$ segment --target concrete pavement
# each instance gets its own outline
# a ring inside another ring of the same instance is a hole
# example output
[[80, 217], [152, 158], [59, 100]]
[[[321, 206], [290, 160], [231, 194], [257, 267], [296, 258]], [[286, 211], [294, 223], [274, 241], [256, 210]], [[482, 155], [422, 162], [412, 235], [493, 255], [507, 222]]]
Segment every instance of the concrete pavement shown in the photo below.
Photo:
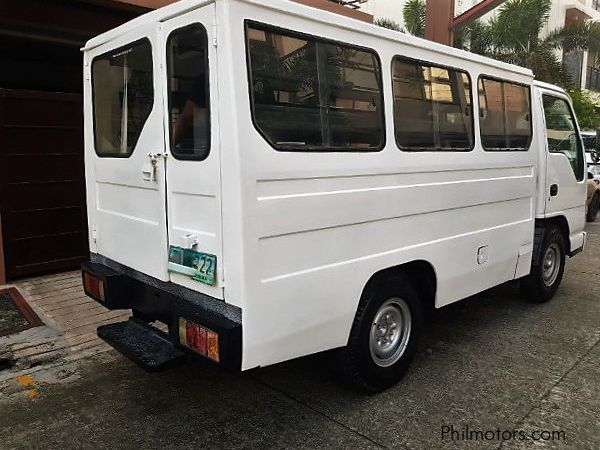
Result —
[[[401, 384], [379, 395], [363, 396], [339, 387], [327, 365], [327, 353], [237, 375], [223, 373], [205, 363], [183, 366], [161, 374], [147, 374], [113, 351], [67, 365], [35, 372], [23, 387], [17, 379], [0, 387], [0, 448], [157, 448], [161, 447], [254, 448], [457, 448], [600, 448], [600, 224], [590, 224], [588, 251], [568, 262], [565, 278], [557, 296], [548, 304], [534, 305], [520, 301], [515, 287], [503, 286], [437, 312], [426, 327], [424, 342], [411, 370]], [[521, 431], [530, 439], [531, 433], [554, 432], [554, 440], [521, 440]], [[477, 432], [485, 433], [489, 439], [475, 440]], [[38, 395], [28, 396], [33, 387]]]

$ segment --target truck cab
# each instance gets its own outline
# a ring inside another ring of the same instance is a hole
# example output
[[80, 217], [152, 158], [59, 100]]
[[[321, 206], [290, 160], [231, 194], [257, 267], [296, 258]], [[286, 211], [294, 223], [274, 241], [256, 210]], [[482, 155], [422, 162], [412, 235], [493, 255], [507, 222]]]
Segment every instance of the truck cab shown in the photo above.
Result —
[[537, 129], [545, 133], [545, 143], [539, 152], [539, 160], [538, 199], [536, 211], [536, 217], [542, 225], [549, 221], [559, 223], [567, 238], [567, 250], [569, 255], [582, 249], [585, 239], [585, 205], [580, 202], [586, 191], [587, 174], [584, 145], [570, 98], [566, 92], [558, 86], [536, 81], [534, 85], [536, 94], [536, 102], [539, 109]]

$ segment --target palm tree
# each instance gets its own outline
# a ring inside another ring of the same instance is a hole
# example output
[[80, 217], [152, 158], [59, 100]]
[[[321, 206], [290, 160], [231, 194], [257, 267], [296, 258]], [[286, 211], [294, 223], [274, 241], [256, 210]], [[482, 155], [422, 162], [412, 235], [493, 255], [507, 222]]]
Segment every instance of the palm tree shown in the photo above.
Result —
[[[593, 22], [578, 22], [551, 31], [544, 36], [542, 31], [548, 20], [553, 0], [508, 0], [499, 10], [495, 18], [486, 23], [479, 21], [474, 22], [457, 32], [455, 38], [455, 46], [503, 61], [529, 68], [533, 71], [537, 79], [563, 85], [569, 85], [572, 81], [557, 51], [562, 49], [564, 53], [587, 50], [600, 54], [600, 24]], [[425, 22], [425, 0], [410, 0], [406, 5], [403, 12], [407, 30], [413, 34], [412, 30], [420, 31], [421, 24]], [[413, 15], [416, 10], [422, 11], [420, 16]]]
[[387, 18], [379, 18], [374, 21], [374, 24], [381, 27], [390, 29], [392, 30], [404, 32], [404, 30], [399, 24], [392, 20]]
[[425, 0], [408, 0], [403, 9], [403, 17], [406, 29], [407, 32], [413, 35], [421, 37], [425, 37], [426, 15], [426, 5]]

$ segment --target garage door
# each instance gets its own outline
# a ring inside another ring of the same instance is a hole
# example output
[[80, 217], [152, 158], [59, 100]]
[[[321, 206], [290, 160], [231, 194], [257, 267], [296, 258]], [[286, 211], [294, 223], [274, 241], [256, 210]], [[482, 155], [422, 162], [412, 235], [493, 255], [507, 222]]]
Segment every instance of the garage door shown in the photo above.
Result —
[[82, 97], [78, 94], [72, 94], [0, 89], [0, 208], [7, 279], [74, 268], [88, 255], [83, 156]]

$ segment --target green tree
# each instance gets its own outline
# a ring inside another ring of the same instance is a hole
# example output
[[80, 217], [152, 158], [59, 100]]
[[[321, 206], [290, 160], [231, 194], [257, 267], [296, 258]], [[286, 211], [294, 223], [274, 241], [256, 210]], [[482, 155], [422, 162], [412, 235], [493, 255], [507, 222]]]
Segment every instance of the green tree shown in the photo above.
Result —
[[403, 9], [403, 17], [406, 29], [410, 34], [421, 37], [425, 37], [426, 15], [426, 5], [425, 0], [408, 0]]
[[600, 128], [600, 111], [588, 93], [585, 92], [578, 89], [570, 89], [569, 93], [572, 99], [574, 108], [580, 127], [583, 129], [595, 130]]
[[374, 21], [374, 24], [381, 27], [398, 31], [404, 32], [404, 31], [400, 25], [394, 21], [390, 19], [384, 18], [379, 18]]
[[[529, 68], [533, 71], [537, 79], [563, 85], [569, 85], [572, 81], [556, 51], [561, 49], [565, 52], [588, 50], [600, 53], [600, 24], [593, 22], [577, 22], [551, 31], [543, 37], [543, 30], [548, 21], [553, 0], [509, 0], [501, 6], [495, 18], [486, 23], [479, 21], [474, 22], [457, 32], [455, 38], [455, 46], [503, 61]], [[420, 24], [425, 24], [425, 0], [410, 0], [403, 10], [407, 29], [412, 34], [420, 33]], [[418, 9], [420, 17], [414, 16]]]

